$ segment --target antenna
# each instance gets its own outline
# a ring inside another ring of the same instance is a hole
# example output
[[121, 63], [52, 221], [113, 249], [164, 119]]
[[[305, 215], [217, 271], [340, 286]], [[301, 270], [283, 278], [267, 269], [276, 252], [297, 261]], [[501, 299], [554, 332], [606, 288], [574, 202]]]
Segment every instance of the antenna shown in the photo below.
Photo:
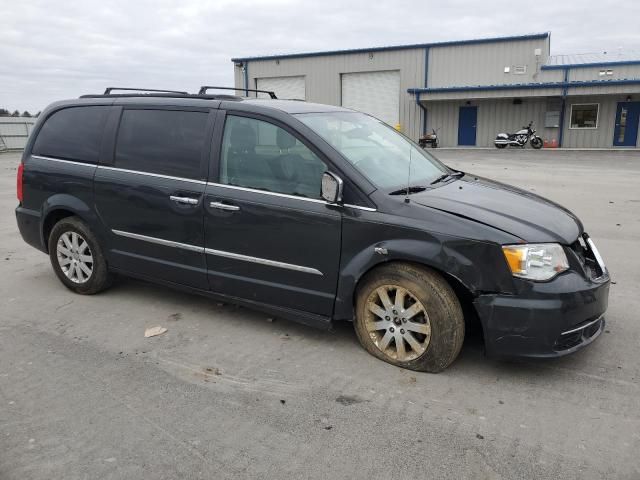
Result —
[[405, 197], [404, 202], [409, 204], [410, 200], [409, 198], [410, 188], [411, 165], [412, 161], [412, 151], [413, 147], [410, 143], [409, 148], [409, 163], [408, 167], [407, 184]]

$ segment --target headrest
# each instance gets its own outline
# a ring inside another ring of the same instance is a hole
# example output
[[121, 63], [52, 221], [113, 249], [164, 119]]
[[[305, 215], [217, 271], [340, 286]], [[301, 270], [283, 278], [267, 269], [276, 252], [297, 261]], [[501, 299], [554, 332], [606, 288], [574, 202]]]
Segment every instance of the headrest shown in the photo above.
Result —
[[257, 143], [256, 132], [250, 126], [243, 124], [235, 124], [230, 135], [230, 144], [233, 149], [240, 151], [254, 150]]
[[282, 149], [288, 149], [296, 145], [296, 140], [294, 136], [288, 133], [286, 130], [279, 128], [277, 131], [276, 141], [279, 148]]

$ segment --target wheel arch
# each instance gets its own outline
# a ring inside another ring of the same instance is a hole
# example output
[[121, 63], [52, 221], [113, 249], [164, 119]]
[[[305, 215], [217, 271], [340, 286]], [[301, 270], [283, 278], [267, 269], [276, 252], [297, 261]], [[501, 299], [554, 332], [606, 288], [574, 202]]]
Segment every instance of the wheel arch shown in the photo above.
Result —
[[48, 243], [49, 237], [54, 226], [61, 220], [75, 215], [89, 225], [92, 230], [96, 231], [95, 227], [97, 216], [86, 203], [73, 195], [65, 194], [57, 194], [49, 198], [43, 206], [41, 228], [41, 241], [48, 254]]
[[353, 320], [355, 312], [355, 304], [358, 288], [367, 277], [382, 267], [394, 263], [404, 263], [431, 270], [441, 275], [453, 290], [461, 305], [467, 322], [471, 328], [483, 332], [483, 326], [477, 314], [473, 301], [479, 292], [487, 289], [484, 271], [491, 271], [492, 263], [483, 260], [483, 255], [472, 255], [473, 249], [456, 249], [453, 244], [446, 242], [439, 244], [417, 240], [400, 240], [383, 243], [387, 254], [377, 253], [374, 244], [353, 257], [342, 269], [339, 282], [333, 320]]

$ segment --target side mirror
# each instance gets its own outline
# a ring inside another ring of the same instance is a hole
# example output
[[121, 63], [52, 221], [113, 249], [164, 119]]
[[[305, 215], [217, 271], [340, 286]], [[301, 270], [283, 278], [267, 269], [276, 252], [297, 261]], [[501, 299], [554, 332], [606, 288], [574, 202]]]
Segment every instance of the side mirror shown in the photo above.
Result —
[[321, 197], [330, 204], [337, 204], [342, 202], [343, 183], [342, 179], [331, 173], [325, 172], [322, 177], [321, 190]]

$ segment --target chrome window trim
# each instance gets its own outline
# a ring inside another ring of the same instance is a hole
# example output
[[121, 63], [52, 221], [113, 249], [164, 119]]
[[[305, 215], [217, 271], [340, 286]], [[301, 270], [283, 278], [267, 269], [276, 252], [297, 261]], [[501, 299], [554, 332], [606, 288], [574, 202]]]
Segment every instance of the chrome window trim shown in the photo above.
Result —
[[236, 260], [244, 261], [291, 270], [323, 276], [322, 272], [314, 268], [296, 265], [278, 261], [244, 255], [230, 252], [206, 248], [204, 250], [206, 254], [228, 258]]
[[327, 204], [327, 202], [323, 200], [293, 195], [274, 192], [246, 187], [224, 184], [212, 182], [207, 182], [207, 186], [210, 186], [226, 188], [237, 190], [257, 193], [274, 196], [282, 197], [311, 202], [323, 204]]
[[70, 160], [62, 159], [38, 155], [31, 155], [31, 158], [39, 159], [48, 161], [64, 163], [83, 166], [87, 167], [96, 168], [98, 164], [94, 163], [87, 163]]
[[98, 169], [113, 171], [118, 171], [126, 173], [130, 173], [134, 174], [154, 177], [159, 178], [181, 181], [205, 185], [208, 183], [206, 181], [173, 176], [141, 171], [127, 169], [102, 165], [98, 165]]
[[[268, 191], [246, 187], [218, 183], [216, 182], [207, 182], [207, 186], [219, 187], [262, 194], [281, 197], [327, 205], [336, 205], [334, 204], [330, 204], [324, 200], [319, 199], [315, 199], [299, 196]], [[344, 207], [353, 208], [365, 211], [376, 212], [378, 209], [349, 204], [343, 204]]]
[[148, 242], [165, 246], [173, 247], [196, 252], [201, 253], [205, 250], [203, 247], [162, 239], [124, 231], [113, 229], [112, 228], [112, 232], [117, 235], [130, 238]]

